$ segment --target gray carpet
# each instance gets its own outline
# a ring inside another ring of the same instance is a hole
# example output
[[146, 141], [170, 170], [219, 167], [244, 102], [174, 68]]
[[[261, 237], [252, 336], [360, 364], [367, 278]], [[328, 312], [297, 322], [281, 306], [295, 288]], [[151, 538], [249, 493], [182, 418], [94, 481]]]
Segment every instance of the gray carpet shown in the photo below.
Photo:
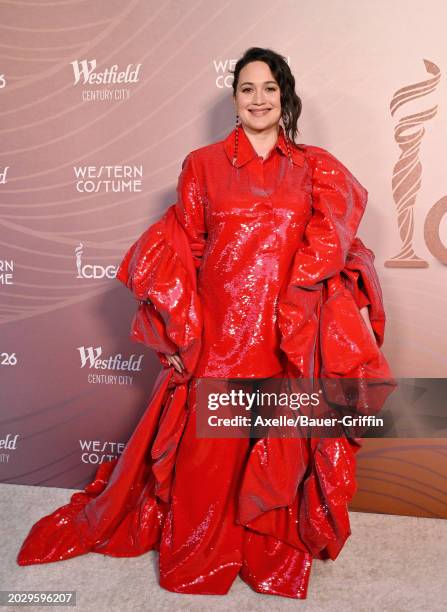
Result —
[[[2, 544], [2, 563], [0, 573], [0, 589], [5, 590], [76, 590], [78, 605], [70, 610], [100, 612], [150, 611], [159, 612], [176, 610], [199, 611], [215, 611], [242, 610], [249, 612], [300, 610], [311, 611], [344, 611], [349, 608], [359, 612], [379, 611], [383, 612], [444, 611], [447, 606], [447, 520], [377, 514], [351, 513], [352, 534], [336, 561], [314, 561], [307, 600], [298, 600], [256, 593], [238, 577], [226, 596], [186, 595], [172, 593], [159, 587], [157, 579], [158, 552], [152, 551], [135, 558], [114, 558], [92, 553], [57, 563], [20, 567], [14, 562], [19, 546], [35, 521], [67, 502], [73, 490], [0, 484], [0, 501]], [[50, 610], [50, 607], [32, 606], [32, 610]]]

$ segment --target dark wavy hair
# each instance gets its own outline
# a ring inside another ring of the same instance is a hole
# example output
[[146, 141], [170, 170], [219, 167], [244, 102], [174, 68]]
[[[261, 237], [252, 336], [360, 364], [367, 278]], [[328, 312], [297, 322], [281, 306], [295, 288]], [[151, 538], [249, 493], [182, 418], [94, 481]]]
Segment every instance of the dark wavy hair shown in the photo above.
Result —
[[263, 61], [268, 65], [280, 88], [280, 95], [282, 114], [282, 118], [284, 125], [284, 130], [290, 141], [297, 145], [295, 141], [296, 135], [299, 134], [297, 123], [302, 110], [302, 103], [300, 98], [295, 91], [295, 79], [287, 62], [285, 57], [268, 48], [251, 47], [246, 50], [241, 58], [237, 61], [234, 70], [228, 70], [234, 76], [233, 81], [233, 96], [236, 95], [240, 72], [244, 66], [253, 61]]

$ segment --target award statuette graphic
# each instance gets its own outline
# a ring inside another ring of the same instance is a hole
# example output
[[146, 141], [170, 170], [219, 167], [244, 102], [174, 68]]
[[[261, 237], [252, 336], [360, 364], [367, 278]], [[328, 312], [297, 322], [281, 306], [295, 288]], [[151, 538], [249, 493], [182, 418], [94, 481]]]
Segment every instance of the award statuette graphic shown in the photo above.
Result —
[[83, 243], [80, 243], [78, 247], [75, 248], [76, 259], [77, 277], [78, 278], [82, 278], [82, 259], [83, 247]]
[[[414, 214], [413, 210], [421, 184], [422, 167], [419, 158], [420, 145], [426, 129], [421, 124], [432, 119], [437, 113], [437, 105], [426, 110], [405, 116], [401, 118], [395, 128], [395, 139], [401, 150], [399, 159], [393, 168], [392, 189], [397, 212], [397, 223], [402, 244], [399, 253], [384, 262], [385, 267], [412, 268], [428, 267], [428, 262], [415, 253], [412, 245], [414, 230]], [[426, 96], [435, 90], [440, 80], [440, 69], [433, 63], [424, 59], [425, 67], [428, 73], [434, 76], [426, 80], [402, 88], [396, 91], [390, 105], [392, 117], [399, 107], [418, 98]], [[433, 237], [434, 233], [430, 223], [429, 232], [425, 226], [424, 234], [429, 250], [433, 252], [427, 238]], [[428, 218], [433, 219], [429, 212]]]

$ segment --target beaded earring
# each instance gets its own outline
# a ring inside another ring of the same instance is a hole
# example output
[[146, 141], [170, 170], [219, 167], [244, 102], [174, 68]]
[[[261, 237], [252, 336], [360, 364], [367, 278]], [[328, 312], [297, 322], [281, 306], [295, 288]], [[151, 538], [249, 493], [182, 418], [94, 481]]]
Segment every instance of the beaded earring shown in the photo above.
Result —
[[236, 116], [236, 129], [235, 134], [234, 153], [232, 162], [233, 166], [235, 166], [238, 154], [239, 131], [240, 121], [240, 120], [238, 113]]
[[284, 125], [284, 118], [283, 121], [283, 126], [284, 138], [288, 157], [290, 165], [293, 165], [292, 156], [289, 139], [286, 132]]

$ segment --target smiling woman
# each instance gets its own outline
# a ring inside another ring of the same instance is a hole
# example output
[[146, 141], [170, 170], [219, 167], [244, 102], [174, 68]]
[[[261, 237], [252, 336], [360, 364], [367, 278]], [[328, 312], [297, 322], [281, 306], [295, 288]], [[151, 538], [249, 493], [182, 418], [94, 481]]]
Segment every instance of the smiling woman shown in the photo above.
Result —
[[255, 47], [247, 50], [233, 72], [233, 99], [236, 115], [240, 120], [248, 137], [259, 155], [265, 157], [275, 143], [279, 122], [283, 121], [286, 136], [294, 142], [298, 132], [297, 122], [302, 110], [302, 102], [295, 90], [295, 79], [283, 57], [271, 51]]
[[263, 61], [254, 61], [245, 66], [242, 72], [243, 76], [242, 82], [237, 85], [235, 94], [233, 98], [237, 117], [241, 120], [248, 138], [255, 148], [259, 156], [266, 158], [269, 152], [273, 147], [277, 138], [277, 127], [282, 114], [280, 89], [276, 80], [272, 80], [272, 75], [269, 66]]
[[[102, 465], [91, 483], [67, 504], [34, 524], [16, 559], [20, 565], [56, 561], [91, 552], [123, 557], [140, 555], [152, 549], [159, 550], [160, 586], [177, 593], [226, 594], [238, 575], [258, 593], [305, 599], [313, 559], [336, 559], [350, 533], [347, 505], [355, 491], [355, 455], [361, 442], [350, 438], [265, 438], [198, 436], [196, 426], [202, 410], [197, 398], [201, 380], [247, 379], [248, 387], [309, 377], [386, 378], [391, 374], [379, 347], [383, 343], [385, 318], [379, 281], [373, 264], [374, 254], [355, 236], [367, 203], [367, 191], [341, 162], [324, 148], [295, 143], [301, 106], [294, 79], [284, 58], [270, 49], [250, 48], [236, 64], [233, 85], [236, 125], [223, 140], [200, 147], [186, 155], [178, 181], [176, 202], [128, 248], [116, 276], [134, 295], [139, 306], [132, 325], [132, 337], [155, 350], [163, 366], [148, 407], [119, 459]], [[371, 334], [362, 321], [359, 308], [365, 306], [371, 318]]]
[[237, 118], [243, 124], [245, 133], [260, 157], [265, 159], [275, 144], [278, 134], [278, 127], [282, 112], [281, 103], [281, 92], [277, 81], [273, 79], [269, 66], [263, 61], [253, 61], [243, 68], [241, 83], [236, 86], [233, 98]]

